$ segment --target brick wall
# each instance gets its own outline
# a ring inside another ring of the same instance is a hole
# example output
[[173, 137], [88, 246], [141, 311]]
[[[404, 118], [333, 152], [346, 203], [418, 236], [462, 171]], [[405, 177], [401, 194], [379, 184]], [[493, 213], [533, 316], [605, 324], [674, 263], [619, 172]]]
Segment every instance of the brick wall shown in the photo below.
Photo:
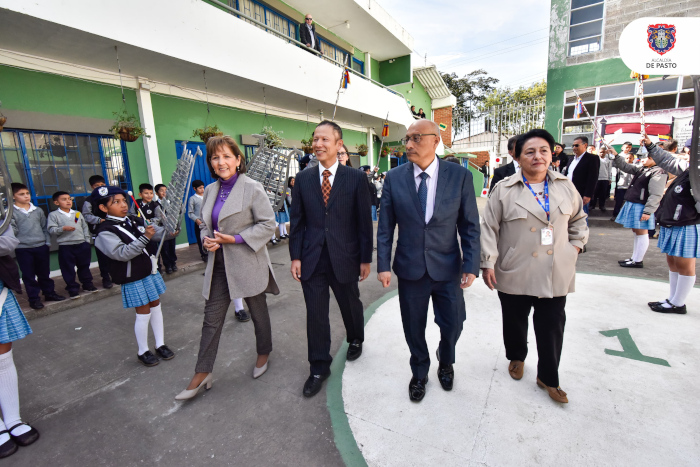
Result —
[[490, 153], [487, 151], [471, 151], [468, 153], [476, 155], [478, 157], [475, 159], [470, 159], [470, 163], [471, 162], [480, 167], [488, 160], [490, 159]]
[[444, 145], [448, 147], [452, 146], [452, 107], [444, 107], [446, 108], [434, 109], [433, 111], [434, 117], [434, 121], [439, 124], [443, 124], [447, 126], [447, 130], [441, 131], [441, 135]]

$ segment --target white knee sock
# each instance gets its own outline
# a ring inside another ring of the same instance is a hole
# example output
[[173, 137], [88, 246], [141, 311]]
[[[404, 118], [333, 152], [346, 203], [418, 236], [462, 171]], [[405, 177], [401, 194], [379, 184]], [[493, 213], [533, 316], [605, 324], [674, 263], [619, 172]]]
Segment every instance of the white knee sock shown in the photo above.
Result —
[[142, 355], [149, 350], [148, 343], [148, 327], [151, 316], [151, 314], [140, 314], [136, 313], [135, 326], [135, 333], [138, 346], [138, 355]]
[[244, 309], [243, 304], [243, 299], [241, 298], [235, 298], [234, 300], [234, 304], [235, 310], [236, 312], [240, 311]]
[[155, 347], [158, 348], [164, 345], [164, 329], [163, 316], [161, 308], [161, 303], [158, 306], [150, 308], [151, 314], [150, 324], [155, 338]]
[[676, 292], [677, 285], [679, 273], [675, 272], [669, 271], [670, 292], [667, 301], [671, 301], [674, 296]]
[[[20, 416], [17, 371], [13, 359], [12, 349], [4, 354], [0, 355], [0, 406], [2, 409], [3, 419], [7, 429], [22, 422]], [[16, 436], [23, 434], [31, 430], [26, 424], [16, 428], [12, 433]], [[4, 435], [0, 440], [2, 442]]]
[[685, 276], [679, 274], [677, 281], [676, 290], [675, 294], [670, 300], [672, 304], [676, 306], [680, 306], [684, 305], [688, 296], [692, 290], [696, 280], [696, 276]]
[[286, 235], [287, 231], [286, 230], [286, 224], [284, 223], [280, 223], [279, 226], [280, 236], [285, 235]]
[[646, 234], [640, 235], [635, 235], [635, 247], [633, 255], [632, 260], [636, 262], [642, 262], [649, 245], [649, 239], [648, 234], [644, 233]]

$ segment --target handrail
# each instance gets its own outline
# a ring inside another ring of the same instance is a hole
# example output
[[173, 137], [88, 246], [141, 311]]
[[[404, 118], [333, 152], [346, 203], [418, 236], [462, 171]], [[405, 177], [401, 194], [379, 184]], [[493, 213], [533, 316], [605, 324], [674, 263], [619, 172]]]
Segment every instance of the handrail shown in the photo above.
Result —
[[348, 66], [309, 47], [294, 38], [292, 38], [272, 28], [268, 25], [255, 19], [239, 10], [217, 0], [206, 0], [219, 6], [256, 24], [265, 28], [265, 30], [279, 36], [288, 42], [293, 43], [303, 48], [304, 50], [309, 51], [323, 59], [343, 68], [347, 68], [350, 72], [364, 79], [401, 97], [406, 100], [405, 96], [401, 93], [386, 86], [360, 73]]

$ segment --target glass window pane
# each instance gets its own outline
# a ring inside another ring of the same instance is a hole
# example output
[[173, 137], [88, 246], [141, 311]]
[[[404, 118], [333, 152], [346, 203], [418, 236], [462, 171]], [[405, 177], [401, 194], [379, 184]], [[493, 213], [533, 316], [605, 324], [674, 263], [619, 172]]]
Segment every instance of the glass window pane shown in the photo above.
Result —
[[570, 24], [574, 25], [599, 19], [603, 19], [603, 14], [604, 4], [599, 4], [601, 5], [597, 5], [577, 10], [571, 12], [571, 20]]
[[634, 97], [635, 93], [635, 84], [636, 83], [632, 82], [614, 86], [601, 87], [599, 93], [599, 99], [602, 100], [618, 98], [625, 97]]
[[[576, 91], [581, 98], [583, 103], [590, 102], [595, 102], [595, 88], [586, 88], [584, 89], [580, 89]], [[575, 91], [567, 91], [565, 94], [565, 104], [575, 104], [577, 101], [577, 97]]]
[[678, 107], [680, 108], [687, 107], [694, 107], [694, 92], [686, 92], [680, 94]]
[[605, 115], [620, 114], [625, 113], [629, 113], [633, 112], [634, 104], [635, 99], [628, 99], [624, 100], [616, 101], [601, 102], [597, 104], [597, 116]]
[[682, 89], [691, 89], [693, 88], [692, 77], [690, 76], [684, 76], [683, 79], [682, 85]]
[[594, 131], [590, 123], [577, 121], [570, 122], [565, 122], [563, 125], [563, 134], [578, 133], [586, 133]]
[[666, 92], [672, 92], [677, 90], [678, 80], [677, 76], [672, 78], [668, 78], [664, 80], [648, 81], [644, 81], [644, 94], [652, 94]]
[[572, 0], [571, 5], [572, 10], [590, 5], [601, 2], [601, 0]]
[[569, 45], [569, 56], [573, 56], [586, 53], [598, 52], [601, 48], [601, 38], [602, 37], [598, 36], [577, 41], [572, 41]]
[[672, 95], [655, 96], [649, 97], [645, 97], [645, 111], [659, 110], [668, 109], [672, 109], [676, 107], [676, 94], [670, 94]]
[[570, 26], [570, 35], [569, 40], [573, 41], [574, 40], [580, 39], [591, 36], [596, 36], [601, 34], [602, 26], [602, 20], [575, 26]]

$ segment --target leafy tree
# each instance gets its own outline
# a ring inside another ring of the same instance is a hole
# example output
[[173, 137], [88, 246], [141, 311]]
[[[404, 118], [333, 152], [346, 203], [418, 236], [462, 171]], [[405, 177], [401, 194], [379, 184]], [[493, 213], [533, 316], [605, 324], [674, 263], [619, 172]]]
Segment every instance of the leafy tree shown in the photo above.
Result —
[[486, 115], [492, 107], [497, 107], [497, 112], [486, 117], [491, 121], [491, 130], [507, 134], [517, 134], [525, 132], [540, 125], [544, 117], [544, 106], [530, 105], [536, 101], [541, 101], [546, 97], [547, 83], [543, 80], [526, 87], [522, 86], [514, 90], [509, 88], [501, 89], [495, 89], [484, 98], [480, 103], [479, 111]]
[[481, 68], [468, 74], [461, 78], [455, 73], [441, 73], [442, 78], [450, 90], [457, 100], [457, 104], [453, 112], [453, 131], [455, 134], [465, 127], [468, 128], [471, 120], [478, 112], [486, 97], [496, 90], [495, 86], [499, 81], [498, 79], [488, 76], [487, 72]]
[[547, 83], [543, 80], [526, 87], [520, 87], [514, 90], [509, 88], [492, 90], [484, 99], [480, 101], [480, 110], [483, 111], [493, 106], [504, 105], [509, 105], [529, 102], [545, 98], [547, 89]]

